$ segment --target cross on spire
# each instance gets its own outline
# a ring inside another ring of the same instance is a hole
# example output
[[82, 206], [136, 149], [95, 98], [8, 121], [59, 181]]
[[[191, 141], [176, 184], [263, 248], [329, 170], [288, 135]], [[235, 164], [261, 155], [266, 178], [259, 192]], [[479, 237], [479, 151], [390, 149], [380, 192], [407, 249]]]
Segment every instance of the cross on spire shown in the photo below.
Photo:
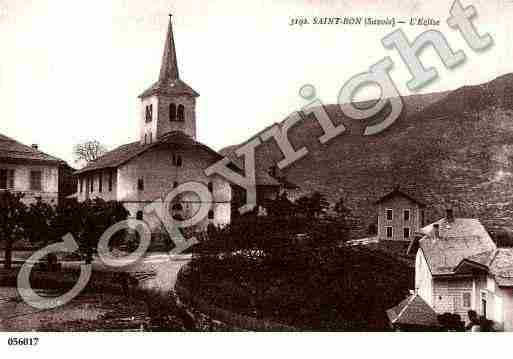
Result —
[[159, 79], [160, 81], [175, 80], [179, 78], [179, 73], [178, 69], [176, 51], [175, 47], [173, 30], [172, 25], [172, 15], [170, 12], [169, 17], [169, 24], [162, 61]]

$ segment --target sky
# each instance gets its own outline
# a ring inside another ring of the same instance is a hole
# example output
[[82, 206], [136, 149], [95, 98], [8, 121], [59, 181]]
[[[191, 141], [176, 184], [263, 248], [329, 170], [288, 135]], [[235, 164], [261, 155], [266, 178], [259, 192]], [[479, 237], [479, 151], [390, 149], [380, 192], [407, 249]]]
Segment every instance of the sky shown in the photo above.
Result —
[[[85, 140], [96, 139], [111, 149], [138, 139], [140, 102], [137, 96], [158, 79], [169, 13], [173, 13], [174, 32], [181, 78], [200, 93], [197, 105], [197, 139], [217, 150], [243, 141], [267, 126], [282, 120], [289, 114], [308, 103], [297, 94], [302, 85], [313, 84], [323, 103], [336, 103], [339, 91], [346, 81], [389, 55], [395, 63], [391, 75], [402, 95], [412, 94], [405, 86], [410, 76], [397, 51], [384, 48], [380, 39], [398, 28], [330, 25], [289, 26], [292, 17], [332, 16], [399, 17], [409, 20], [410, 16], [440, 19], [439, 27], [400, 26], [411, 40], [426, 30], [434, 28], [442, 32], [454, 50], [463, 50], [467, 56], [466, 63], [453, 70], [445, 69], [432, 49], [425, 50], [421, 57], [425, 64], [438, 67], [439, 79], [422, 89], [420, 93], [441, 91], [489, 81], [503, 74], [513, 72], [512, 26], [513, 0], [461, 0], [464, 7], [473, 3], [479, 16], [473, 21], [479, 33], [490, 33], [495, 45], [482, 53], [472, 52], [459, 33], [446, 25], [452, 1], [360, 0], [284, 0], [278, 1], [196, 0], [154, 1], [130, 0], [89, 1], [61, 0], [0, 0], [0, 132], [28, 145], [38, 143], [41, 150], [74, 164], [72, 154], [73, 145]], [[379, 95], [375, 88], [361, 93], [358, 99]]]

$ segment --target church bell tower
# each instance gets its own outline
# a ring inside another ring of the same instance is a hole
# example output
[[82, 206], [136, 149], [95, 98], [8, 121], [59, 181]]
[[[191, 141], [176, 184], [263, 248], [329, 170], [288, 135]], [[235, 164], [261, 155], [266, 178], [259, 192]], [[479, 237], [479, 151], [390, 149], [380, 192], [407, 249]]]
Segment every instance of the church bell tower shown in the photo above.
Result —
[[140, 140], [142, 145], [149, 144], [157, 141], [164, 135], [170, 132], [179, 131], [195, 139], [196, 139], [196, 116], [195, 112], [196, 98], [200, 95], [180, 79], [175, 46], [172, 22], [172, 17], [170, 14], [169, 24], [160, 71], [159, 80], [139, 96], [141, 100], [141, 113]]

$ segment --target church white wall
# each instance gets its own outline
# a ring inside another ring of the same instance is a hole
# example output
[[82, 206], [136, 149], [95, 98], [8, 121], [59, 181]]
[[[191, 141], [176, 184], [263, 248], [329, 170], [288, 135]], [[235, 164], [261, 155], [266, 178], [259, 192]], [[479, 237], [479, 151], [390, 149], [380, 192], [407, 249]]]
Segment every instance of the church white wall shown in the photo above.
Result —
[[[77, 184], [77, 192], [78, 196], [77, 199], [81, 202], [90, 199], [100, 198], [106, 201], [117, 201], [117, 170], [113, 169], [106, 169], [104, 170], [80, 175]], [[112, 174], [112, 190], [109, 190], [109, 178], [111, 172]], [[102, 178], [102, 191], [100, 191], [100, 175]], [[90, 190], [91, 186], [91, 180], [93, 183], [93, 191]], [[81, 181], [83, 181], [82, 188], [82, 192], [81, 189]]]
[[[157, 200], [166, 198], [168, 193], [172, 190], [175, 182], [179, 185], [191, 181], [203, 183], [206, 187], [209, 182], [213, 182], [213, 203], [208, 203], [214, 209], [214, 217], [213, 224], [222, 225], [229, 223], [231, 215], [230, 211], [232, 195], [230, 183], [219, 176], [207, 177], [204, 173], [204, 169], [211, 165], [215, 159], [212, 155], [203, 150], [187, 151], [174, 151], [169, 148], [161, 148], [150, 150], [119, 168], [117, 194], [118, 200], [123, 201], [133, 217], [147, 205]], [[186, 212], [195, 213], [198, 207], [198, 198], [194, 193], [182, 195], [181, 201]], [[182, 167], [174, 167], [172, 157], [174, 153], [181, 155], [183, 163]], [[144, 190], [138, 190], [138, 179], [144, 179]], [[153, 227], [154, 221], [146, 213], [144, 217]], [[211, 221], [204, 220], [203, 226]]]

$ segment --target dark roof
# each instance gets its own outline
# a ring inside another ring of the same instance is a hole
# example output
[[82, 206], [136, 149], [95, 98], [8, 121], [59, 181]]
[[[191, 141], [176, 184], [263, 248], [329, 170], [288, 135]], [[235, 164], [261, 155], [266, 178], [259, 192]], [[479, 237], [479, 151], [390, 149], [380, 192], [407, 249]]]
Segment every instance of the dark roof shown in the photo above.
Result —
[[418, 204], [422, 207], [426, 206], [425, 205], [424, 203], [416, 199], [411, 195], [402, 190], [401, 190], [397, 187], [392, 191], [383, 196], [374, 203], [378, 204], [384, 202], [388, 200], [397, 196], [400, 196], [408, 199]]
[[513, 287], [513, 248], [498, 248], [495, 252], [492, 260], [489, 266], [491, 272], [494, 276], [496, 281], [499, 286]]
[[207, 146], [195, 140], [181, 131], [174, 131], [165, 135], [156, 142], [146, 145], [142, 145], [139, 141], [123, 145], [105, 154], [104, 155], [75, 173], [78, 174], [108, 168], [116, 168], [145, 152], [151, 149], [163, 146], [170, 148], [181, 149], [201, 149], [213, 155], [218, 160], [223, 158], [220, 154]]
[[138, 98], [142, 98], [150, 96], [156, 94], [166, 94], [171, 96], [185, 94], [190, 95], [196, 97], [200, 95], [188, 85], [179, 78], [175, 79], [160, 80], [155, 83], [143, 92]]
[[[487, 260], [486, 252], [494, 251], [496, 248], [495, 244], [484, 227], [478, 219], [455, 218], [453, 222], [448, 222], [445, 218], [422, 228], [422, 232], [426, 235], [420, 240], [419, 245], [430, 268], [432, 275], [441, 275], [454, 274], [455, 270], [462, 260], [472, 258], [480, 263]], [[439, 237], [434, 237], [433, 224], [439, 224]]]
[[4, 135], [0, 134], [0, 160], [23, 161], [37, 162], [50, 163], [56, 164], [56, 165], [65, 163], [64, 161], [56, 157], [52, 156], [28, 146], [21, 143], [15, 140]]
[[387, 310], [387, 315], [390, 321], [394, 325], [398, 325], [430, 327], [438, 327], [439, 325], [436, 312], [417, 294], [413, 294], [391, 309]]
[[[258, 161], [258, 156], [255, 155], [255, 173], [256, 181], [258, 185], [278, 186], [285, 186], [286, 184], [273, 177], [269, 173], [269, 168], [265, 168], [262, 162]], [[236, 152], [238, 148], [240, 148], [258, 136], [253, 136], [253, 137], [239, 145], [235, 145], [224, 148], [220, 150], [220, 153], [231, 160], [231, 162], [241, 168], [244, 168], [244, 162], [243, 157], [237, 156]], [[287, 185], [295, 186], [292, 182], [289, 182]], [[290, 189], [297, 189], [295, 188], [287, 188]], [[273, 126], [269, 126], [269, 128]]]

